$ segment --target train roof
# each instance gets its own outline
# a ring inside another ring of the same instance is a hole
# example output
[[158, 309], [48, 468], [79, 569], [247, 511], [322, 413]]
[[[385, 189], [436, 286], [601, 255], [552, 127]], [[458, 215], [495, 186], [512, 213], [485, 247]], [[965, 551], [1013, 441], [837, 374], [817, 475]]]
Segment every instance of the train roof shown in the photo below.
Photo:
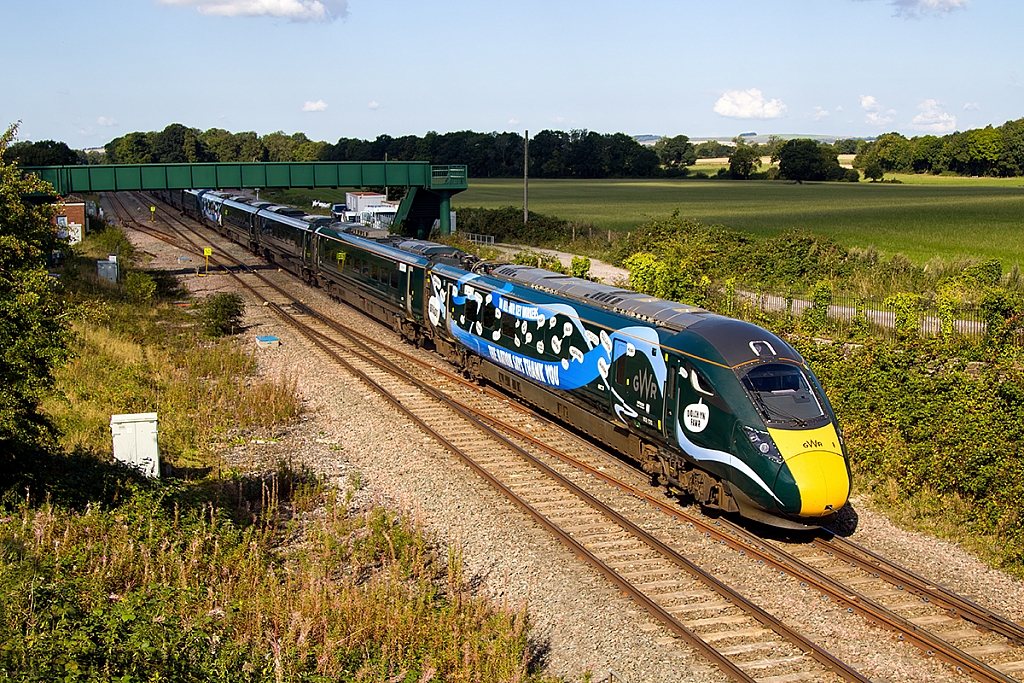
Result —
[[674, 330], [681, 331], [702, 320], [710, 314], [705, 308], [669, 301], [648, 295], [575, 277], [558, 274], [536, 267], [510, 264], [497, 267], [491, 270], [492, 275], [504, 280], [586, 303]]
[[300, 218], [298, 218], [288, 215], [270, 212], [265, 209], [261, 209], [256, 213], [262, 218], [275, 221], [283, 224], [292, 226], [300, 229], [309, 231], [315, 228]]
[[429, 259], [384, 243], [362, 238], [337, 229], [324, 227], [317, 229], [318, 234], [324, 237], [335, 239], [387, 258], [400, 262], [421, 267], [425, 267], [431, 263]]
[[424, 240], [412, 239], [401, 240], [397, 244], [398, 248], [425, 256], [444, 256], [454, 258], [459, 258], [465, 253], [455, 247], [441, 244]]
[[234, 199], [224, 199], [222, 204], [231, 208], [235, 208], [250, 213], [255, 213], [259, 210], [257, 209], [247, 203], [238, 201]]
[[[674, 332], [693, 340], [694, 335], [706, 341], [708, 345], [699, 356], [711, 362], [722, 363], [733, 368], [753, 362], [781, 359], [802, 363], [803, 359], [793, 347], [773, 333], [751, 323], [713, 313], [702, 308], [674, 302], [619, 288], [548, 271], [533, 266], [503, 265], [491, 270], [489, 277], [550, 295], [572, 300], [621, 316], [636, 319], [670, 332]], [[435, 266], [436, 269], [456, 277], [462, 269]]]

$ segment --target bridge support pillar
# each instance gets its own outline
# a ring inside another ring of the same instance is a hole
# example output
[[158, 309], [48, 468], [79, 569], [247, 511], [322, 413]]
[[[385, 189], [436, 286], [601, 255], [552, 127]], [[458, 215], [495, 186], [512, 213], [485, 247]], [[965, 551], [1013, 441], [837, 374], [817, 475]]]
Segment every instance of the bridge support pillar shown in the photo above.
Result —
[[439, 193], [441, 197], [439, 211], [439, 228], [440, 236], [445, 237], [449, 236], [451, 232], [450, 204], [451, 191], [444, 190]]

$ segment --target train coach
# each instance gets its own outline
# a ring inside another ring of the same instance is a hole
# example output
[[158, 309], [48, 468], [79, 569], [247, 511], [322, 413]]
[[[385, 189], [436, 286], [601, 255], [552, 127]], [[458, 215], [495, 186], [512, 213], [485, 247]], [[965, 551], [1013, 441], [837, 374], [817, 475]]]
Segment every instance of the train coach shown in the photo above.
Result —
[[[851, 484], [849, 464], [836, 418], [819, 383], [799, 353], [784, 340], [758, 326], [698, 308], [528, 266], [480, 262], [454, 248], [342, 224], [326, 227], [217, 193], [185, 191], [178, 197], [181, 210], [200, 218], [236, 240], [394, 329], [412, 342], [431, 347], [470, 376], [496, 384], [634, 460], [659, 483], [686, 492], [702, 505], [780, 527], [805, 528], [827, 524], [847, 502]], [[243, 229], [224, 228], [234, 210]]]

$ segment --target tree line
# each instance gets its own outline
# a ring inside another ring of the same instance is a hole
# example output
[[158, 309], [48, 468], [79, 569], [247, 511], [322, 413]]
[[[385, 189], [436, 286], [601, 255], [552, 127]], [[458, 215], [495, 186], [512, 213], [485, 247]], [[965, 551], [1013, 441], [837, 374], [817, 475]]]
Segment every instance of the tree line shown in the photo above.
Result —
[[939, 174], [950, 173], [955, 175], [1012, 177], [1024, 175], [1024, 117], [996, 127], [990, 126], [941, 136], [927, 135], [908, 138], [896, 132], [883, 134], [873, 141], [863, 144], [857, 151], [854, 166], [863, 170], [868, 177], [886, 172]]
[[[855, 154], [854, 167], [873, 180], [891, 172], [1011, 176], [1024, 175], [1024, 118], [998, 126], [957, 132], [941, 137], [930, 135], [908, 138], [898, 133], [887, 133], [874, 140], [844, 139], [830, 144], [808, 139], [786, 140], [773, 135], [762, 145], [737, 136], [731, 145], [714, 140], [694, 144], [686, 135], [664, 137], [649, 147], [622, 133], [604, 134], [577, 128], [569, 131], [542, 130], [529, 140], [529, 174], [537, 178], [707, 177], [691, 168], [699, 158], [727, 158], [730, 166], [715, 177], [739, 179], [855, 180], [850, 170], [839, 167], [838, 154]], [[233, 133], [216, 127], [203, 131], [175, 123], [160, 131], [127, 133], [106, 143], [103, 153], [74, 151], [61, 141], [21, 142], [10, 145], [3, 157], [24, 166], [94, 163], [150, 163], [336, 161], [428, 161], [434, 164], [466, 164], [471, 177], [518, 177], [523, 173], [524, 139], [519, 133], [463, 131], [394, 137], [382, 133], [373, 140], [342, 137], [334, 144], [309, 139], [304, 133], [285, 134], [281, 130], [261, 136], [252, 131]], [[761, 171], [761, 158], [769, 157], [780, 165]]]

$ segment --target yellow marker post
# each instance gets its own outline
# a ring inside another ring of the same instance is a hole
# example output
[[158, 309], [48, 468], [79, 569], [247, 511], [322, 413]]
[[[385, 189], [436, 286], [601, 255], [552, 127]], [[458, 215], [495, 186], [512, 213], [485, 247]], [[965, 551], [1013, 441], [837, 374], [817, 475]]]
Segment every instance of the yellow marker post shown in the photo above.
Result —
[[151, 213], [151, 222], [155, 222], [155, 215], [156, 207], [151, 205], [150, 209]]
[[208, 275], [209, 262], [209, 258], [212, 254], [212, 247], [204, 247], [204, 254], [206, 262], [206, 274]]

